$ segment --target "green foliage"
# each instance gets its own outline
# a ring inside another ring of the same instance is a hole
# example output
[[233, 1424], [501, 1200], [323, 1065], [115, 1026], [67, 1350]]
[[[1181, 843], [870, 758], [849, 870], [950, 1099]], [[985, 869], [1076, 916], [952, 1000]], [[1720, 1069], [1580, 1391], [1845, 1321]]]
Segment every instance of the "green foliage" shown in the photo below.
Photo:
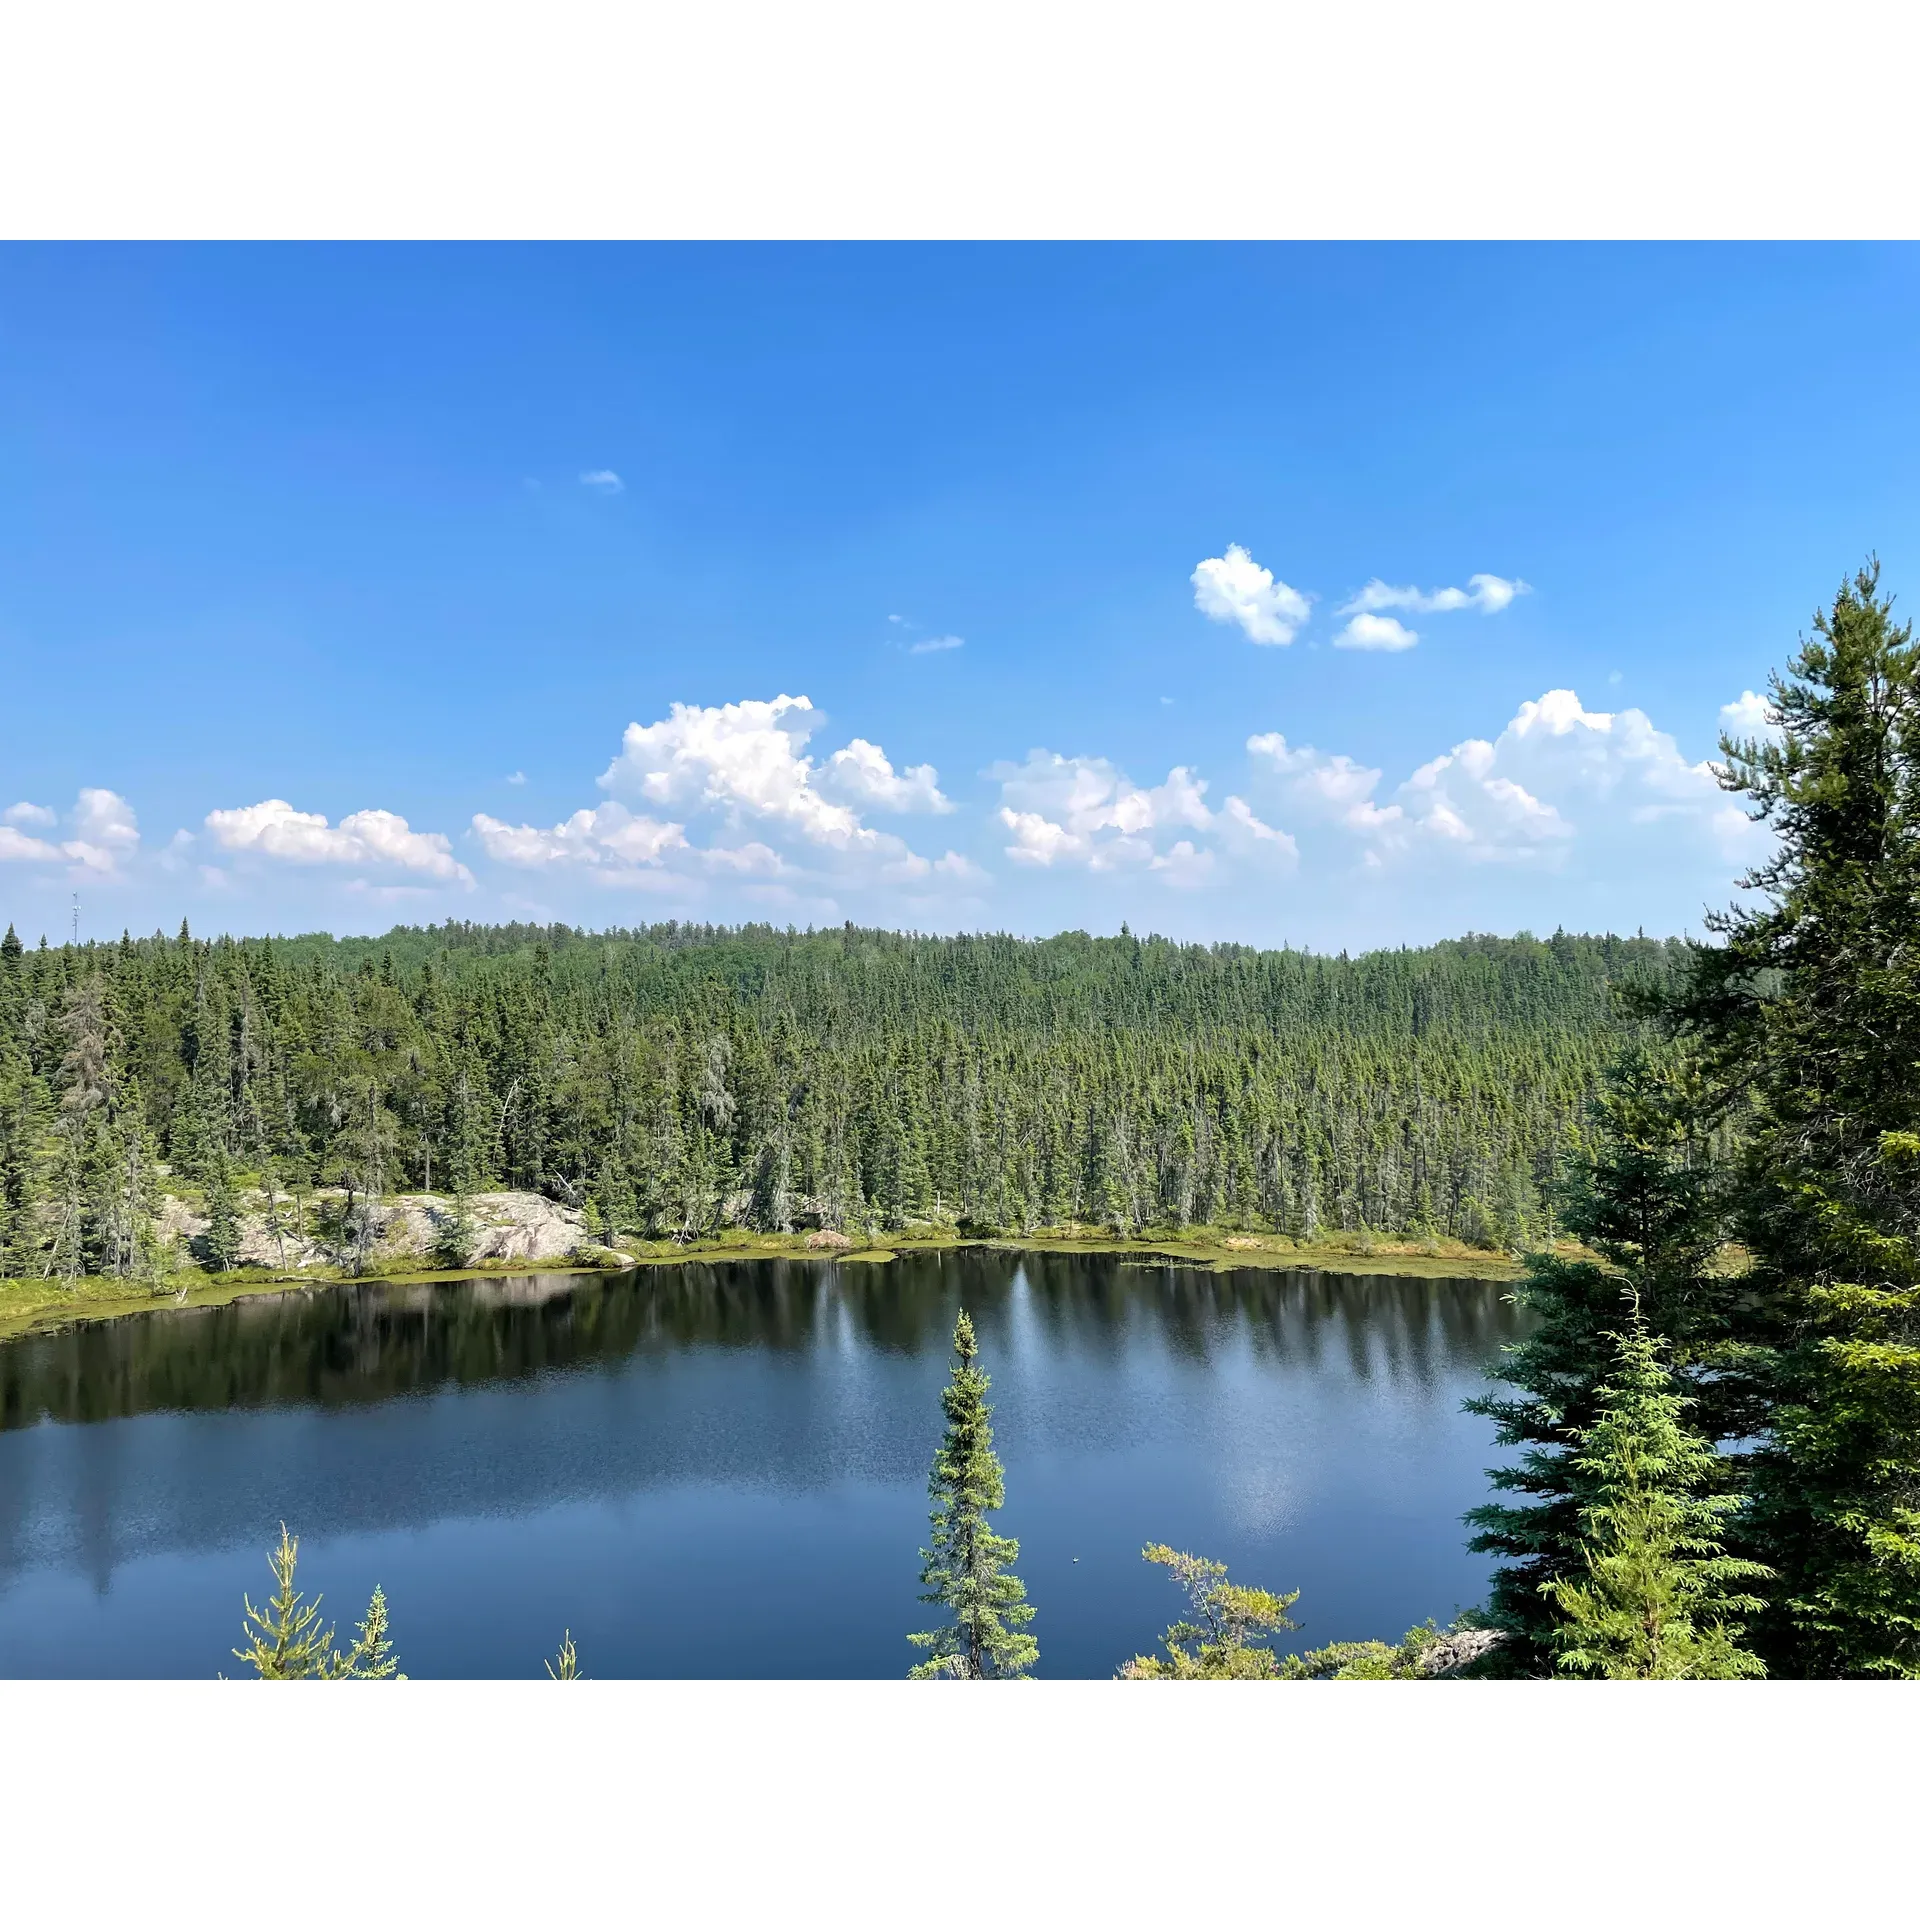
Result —
[[214, 1163], [206, 1188], [208, 1223], [205, 1233], [206, 1265], [210, 1271], [223, 1272], [238, 1266], [241, 1246], [241, 1228], [237, 1203], [227, 1162], [223, 1155]]
[[260, 1610], [244, 1595], [246, 1647], [233, 1649], [235, 1657], [255, 1669], [259, 1678], [266, 1680], [292, 1680], [327, 1677], [330, 1671], [333, 1633], [320, 1625], [320, 1600], [307, 1603], [295, 1587], [298, 1541], [282, 1523], [280, 1544], [269, 1556], [269, 1565], [276, 1577], [276, 1592]]
[[366, 1680], [405, 1679], [399, 1672], [388, 1631], [387, 1603], [382, 1589], [377, 1583], [369, 1600], [366, 1616], [357, 1624], [355, 1640], [344, 1654], [335, 1651], [327, 1677], [335, 1679]]
[[1411, 1680], [1428, 1678], [1421, 1662], [1443, 1637], [1432, 1620], [1409, 1630], [1398, 1645], [1376, 1640], [1333, 1643], [1302, 1655], [1287, 1655], [1276, 1677], [1292, 1680]]
[[1022, 1582], [1008, 1570], [1018, 1556], [1018, 1542], [995, 1535], [986, 1517], [1004, 1504], [1003, 1474], [992, 1444], [987, 1376], [977, 1365], [977, 1345], [970, 1317], [962, 1310], [954, 1327], [954, 1363], [941, 1400], [947, 1428], [930, 1473], [931, 1545], [922, 1551], [922, 1600], [949, 1609], [953, 1619], [938, 1629], [908, 1636], [929, 1657], [909, 1671], [912, 1678], [1000, 1679], [1020, 1676], [1039, 1657], [1036, 1638], [1018, 1630], [1035, 1618]]
[[1590, 1490], [1581, 1478], [1582, 1436], [1600, 1416], [1619, 1337], [1644, 1322], [1699, 1374], [1693, 1428], [1711, 1442], [1751, 1429], [1756, 1409], [1729, 1374], [1729, 1309], [1738, 1289], [1722, 1259], [1724, 1156], [1697, 1064], [1685, 1051], [1633, 1046], [1609, 1069], [1584, 1126], [1572, 1134], [1556, 1196], [1561, 1223], [1601, 1259], [1530, 1253], [1517, 1297], [1538, 1316], [1533, 1332], [1488, 1372], [1515, 1392], [1485, 1396], [1468, 1404], [1491, 1420], [1502, 1445], [1520, 1450], [1518, 1462], [1490, 1472], [1494, 1486], [1526, 1497], [1476, 1508], [1468, 1516], [1474, 1549], [1508, 1557], [1492, 1581], [1491, 1618], [1510, 1638], [1504, 1661], [1538, 1672], [1553, 1671], [1562, 1622], [1545, 1589], [1582, 1571], [1589, 1543], [1580, 1515]]
[[1727, 1679], [1765, 1677], [1765, 1665], [1741, 1645], [1732, 1616], [1760, 1613], [1763, 1603], [1737, 1584], [1767, 1578], [1768, 1568], [1728, 1555], [1720, 1537], [1742, 1503], [1735, 1495], [1701, 1493], [1719, 1477], [1713, 1449], [1680, 1423], [1686, 1401], [1675, 1392], [1657, 1342], [1640, 1327], [1613, 1337], [1616, 1362], [1599, 1395], [1601, 1414], [1578, 1439], [1574, 1470], [1580, 1482], [1583, 1565], [1578, 1577], [1551, 1580], [1543, 1590], [1565, 1617], [1555, 1636], [1558, 1665], [1571, 1673], [1611, 1679]]
[[254, 1668], [259, 1679], [400, 1679], [388, 1634], [387, 1606], [383, 1592], [377, 1585], [352, 1645], [343, 1652], [334, 1647], [334, 1631], [320, 1623], [321, 1599], [308, 1602], [296, 1588], [298, 1541], [282, 1523], [280, 1545], [267, 1557], [277, 1585], [274, 1594], [258, 1609], [243, 1594], [245, 1648], [232, 1649], [236, 1658]]
[[1680, 948], [1648, 940], [1480, 938], [1353, 959], [1137, 939], [956, 937], [667, 925], [603, 934], [451, 924], [365, 940], [162, 937], [17, 953], [0, 972], [0, 1275], [126, 1275], [146, 1261], [160, 1164], [217, 1192], [219, 1169], [350, 1194], [328, 1217], [342, 1265], [364, 1266], [374, 1217], [366, 1198], [416, 1187], [468, 1194], [499, 1183], [593, 1204], [598, 1234], [695, 1238], [724, 1226], [772, 1232], [953, 1227], [1021, 1233], [1083, 1222], [1120, 1234], [1243, 1227], [1294, 1234], [1429, 1231], [1497, 1244], [1536, 1241], [1551, 1224], [1543, 1185], [1558, 1138], [1585, 1098], [1611, 1043], [1610, 985], [1664, 979]]
[[1184, 1680], [1273, 1679], [1285, 1677], [1279, 1658], [1266, 1643], [1276, 1632], [1297, 1630], [1288, 1613], [1299, 1591], [1283, 1595], [1228, 1583], [1226, 1565], [1151, 1543], [1143, 1550], [1146, 1561], [1164, 1566], [1186, 1595], [1189, 1616], [1170, 1626], [1163, 1640], [1165, 1656], [1140, 1655], [1119, 1669], [1120, 1678]]
[[450, 1268], [463, 1268], [470, 1264], [477, 1238], [477, 1231], [468, 1194], [463, 1190], [457, 1190], [448, 1206], [438, 1211], [434, 1240], [434, 1253], [440, 1265]]
[[578, 1653], [569, 1629], [563, 1635], [563, 1639], [555, 1660], [545, 1662], [549, 1679], [570, 1681], [582, 1678], [579, 1670]]
[[1758, 1405], [1743, 1542], [1779, 1571], [1779, 1595], [1753, 1633], [1771, 1671], [1781, 1676], [1920, 1675], [1920, 1297], [1920, 1076], [1920, 755], [1920, 656], [1870, 566], [1845, 584], [1771, 691], [1779, 738], [1725, 742], [1725, 784], [1775, 829], [1777, 853], [1747, 878], [1757, 900], [1709, 920], [1720, 942], [1700, 949], [1665, 1015], [1697, 1048], [1742, 1139], [1730, 1199], [1734, 1230], [1752, 1256], [1732, 1326], [1749, 1356], [1733, 1368]]

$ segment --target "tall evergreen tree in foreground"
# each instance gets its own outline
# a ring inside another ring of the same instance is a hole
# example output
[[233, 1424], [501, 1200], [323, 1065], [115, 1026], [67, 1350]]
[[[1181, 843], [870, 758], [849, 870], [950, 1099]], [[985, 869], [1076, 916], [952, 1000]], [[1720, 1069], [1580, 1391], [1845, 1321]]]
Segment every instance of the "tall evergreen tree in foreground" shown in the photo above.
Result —
[[1750, 1550], [1780, 1571], [1780, 1591], [1754, 1637], [1777, 1676], [1920, 1675], [1920, 1073], [1920, 684], [1911, 625], [1896, 626], [1873, 565], [1846, 584], [1770, 692], [1779, 737], [1723, 741], [1724, 780], [1777, 835], [1777, 852], [1745, 882], [1764, 902], [1709, 919], [1722, 943], [1697, 950], [1690, 976], [1667, 1009], [1672, 1026], [1695, 1039], [1745, 1142], [1736, 1179], [1734, 1230], [1752, 1257], [1735, 1331], [1754, 1353], [1746, 1379], [1765, 1404], [1764, 1436], [1752, 1462]]
[[1017, 1677], [1037, 1659], [1035, 1636], [1018, 1631], [1034, 1618], [1022, 1581], [1008, 1570], [1018, 1556], [1018, 1542], [994, 1534], [987, 1517], [1004, 1503], [1003, 1474], [993, 1447], [987, 1399], [989, 1377], [977, 1366], [977, 1345], [971, 1320], [963, 1309], [956, 1320], [950, 1384], [941, 1394], [947, 1434], [935, 1455], [931, 1475], [931, 1546], [922, 1550], [924, 1601], [949, 1609], [952, 1621], [934, 1630], [908, 1637], [929, 1656], [910, 1670], [909, 1678], [995, 1679]]
[[1701, 1492], [1721, 1477], [1713, 1448], [1681, 1424], [1686, 1405], [1661, 1359], [1660, 1344], [1639, 1325], [1611, 1338], [1616, 1361], [1597, 1394], [1602, 1411], [1578, 1439], [1571, 1467], [1579, 1488], [1583, 1563], [1577, 1575], [1548, 1581], [1543, 1592], [1563, 1616], [1554, 1638], [1559, 1668], [1570, 1673], [1609, 1679], [1729, 1679], [1766, 1677], [1764, 1664], [1740, 1644], [1732, 1616], [1760, 1613], [1763, 1603], [1736, 1584], [1765, 1578], [1769, 1570], [1727, 1554], [1720, 1537], [1742, 1502], [1736, 1495]]
[[1548, 1588], [1580, 1576], [1590, 1547], [1583, 1514], [1593, 1492], [1583, 1470], [1587, 1434], [1602, 1417], [1620, 1338], [1641, 1327], [1664, 1339], [1677, 1363], [1705, 1377], [1694, 1389], [1692, 1430], [1709, 1442], [1751, 1429], [1755, 1409], [1727, 1379], [1726, 1305], [1735, 1285], [1721, 1257], [1720, 1174], [1713, 1157], [1711, 1100], [1686, 1052], [1633, 1047], [1614, 1064], [1565, 1156], [1558, 1194], [1561, 1225], [1605, 1261], [1541, 1252], [1528, 1254], [1517, 1298], [1538, 1317], [1534, 1331], [1488, 1372], [1517, 1393], [1486, 1395], [1468, 1405], [1493, 1421], [1500, 1444], [1521, 1450], [1518, 1464], [1490, 1471], [1495, 1487], [1526, 1496], [1521, 1502], [1483, 1505], [1468, 1514], [1473, 1549], [1509, 1557], [1491, 1582], [1490, 1618], [1508, 1637], [1500, 1663], [1506, 1670], [1552, 1672], [1564, 1619]]

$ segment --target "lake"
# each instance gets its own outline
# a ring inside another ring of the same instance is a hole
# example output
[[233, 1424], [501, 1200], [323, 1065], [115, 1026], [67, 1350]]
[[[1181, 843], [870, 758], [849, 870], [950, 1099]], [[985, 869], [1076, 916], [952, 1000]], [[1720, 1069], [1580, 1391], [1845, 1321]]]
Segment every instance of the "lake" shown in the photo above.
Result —
[[303, 1289], [23, 1336], [0, 1344], [0, 1676], [233, 1676], [243, 1588], [260, 1600], [281, 1519], [301, 1536], [301, 1584], [346, 1635], [377, 1579], [388, 1595], [401, 1667], [414, 1677], [534, 1677], [569, 1628], [589, 1677], [886, 1677], [916, 1658], [904, 1637], [938, 1617], [916, 1599], [930, 1465], [957, 1307], [976, 1321], [1008, 1492], [998, 1530], [1018, 1537], [1044, 1677], [1105, 1677], [1177, 1617], [1177, 1590], [1139, 1555], [1150, 1539], [1228, 1562], [1237, 1581], [1301, 1591], [1293, 1647], [1401, 1632], [1483, 1598], [1490, 1563], [1465, 1551], [1461, 1512], [1485, 1497], [1492, 1430], [1460, 1405], [1523, 1322], [1498, 1283], [1291, 1271], [1226, 1273], [1100, 1256], [963, 1250], [870, 1263], [759, 1262]]

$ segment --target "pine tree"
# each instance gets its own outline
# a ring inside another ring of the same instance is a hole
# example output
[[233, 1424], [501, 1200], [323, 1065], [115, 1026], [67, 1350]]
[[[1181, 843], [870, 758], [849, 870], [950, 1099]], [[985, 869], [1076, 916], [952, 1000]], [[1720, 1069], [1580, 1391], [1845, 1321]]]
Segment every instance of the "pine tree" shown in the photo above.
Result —
[[1004, 1504], [1004, 1477], [992, 1444], [987, 1375], [977, 1366], [977, 1344], [969, 1315], [959, 1312], [953, 1336], [954, 1362], [942, 1400], [947, 1430], [930, 1472], [931, 1545], [922, 1551], [922, 1600], [951, 1611], [951, 1623], [908, 1638], [929, 1657], [911, 1669], [910, 1678], [1004, 1679], [1021, 1675], [1039, 1656], [1035, 1637], [1018, 1631], [1035, 1617], [1020, 1579], [1008, 1571], [1018, 1556], [1018, 1542], [995, 1535], [986, 1517]]
[[1721, 1539], [1739, 1496], [1701, 1492], [1720, 1478], [1712, 1448], [1680, 1422], [1685, 1405], [1661, 1359], [1661, 1344], [1639, 1326], [1610, 1338], [1617, 1359], [1598, 1395], [1602, 1411], [1578, 1437], [1573, 1467], [1581, 1488], [1582, 1564], [1577, 1574], [1549, 1581], [1543, 1591], [1564, 1617], [1554, 1637], [1558, 1666], [1569, 1673], [1613, 1679], [1729, 1679], [1765, 1677], [1766, 1667], [1740, 1643], [1734, 1616], [1759, 1613], [1765, 1603], [1736, 1585], [1766, 1578], [1769, 1569], [1727, 1554]]

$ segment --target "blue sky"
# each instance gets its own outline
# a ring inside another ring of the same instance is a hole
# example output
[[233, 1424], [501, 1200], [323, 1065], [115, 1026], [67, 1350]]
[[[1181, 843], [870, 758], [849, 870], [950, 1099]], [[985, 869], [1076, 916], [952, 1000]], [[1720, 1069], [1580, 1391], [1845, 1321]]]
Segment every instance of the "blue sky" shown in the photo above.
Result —
[[1355, 948], [1476, 930], [1692, 929], [1761, 844], [1703, 772], [1727, 705], [1758, 689], [1844, 573], [1877, 549], [1894, 590], [1914, 591], [1920, 256], [1902, 247], [779, 247], [0, 249], [0, 916], [58, 937], [77, 888], [84, 929], [371, 930], [400, 921], [539, 915], [593, 925], [671, 918], [1103, 930]]

